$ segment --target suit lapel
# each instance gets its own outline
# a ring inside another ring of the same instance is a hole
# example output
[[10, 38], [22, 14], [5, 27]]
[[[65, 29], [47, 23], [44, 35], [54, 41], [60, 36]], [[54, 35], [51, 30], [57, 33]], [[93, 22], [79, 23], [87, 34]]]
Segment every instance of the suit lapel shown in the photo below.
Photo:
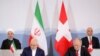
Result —
[[72, 52], [73, 53], [69, 55], [73, 56], [76, 56], [76, 52], [73, 46]]
[[29, 51], [29, 56], [32, 56], [32, 51], [30, 47], [29, 46], [29, 50], [28, 53]]
[[83, 56], [84, 56], [83, 49], [81, 47], [80, 55]]
[[88, 36], [87, 38], [86, 36], [86, 40], [85, 38], [87, 44], [87, 48], [89, 45]]
[[35, 56], [39, 56], [38, 49], [37, 47]]
[[71, 56], [76, 56], [76, 51], [74, 51]]
[[92, 48], [95, 44], [94, 37], [92, 37]]

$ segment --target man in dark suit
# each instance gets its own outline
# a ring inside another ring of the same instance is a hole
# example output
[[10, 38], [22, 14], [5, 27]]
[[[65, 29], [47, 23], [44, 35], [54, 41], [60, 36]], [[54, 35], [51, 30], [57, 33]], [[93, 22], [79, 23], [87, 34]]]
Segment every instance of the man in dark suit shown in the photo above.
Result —
[[45, 54], [43, 50], [38, 47], [38, 44], [36, 39], [34, 38], [33, 38], [30, 43], [30, 46], [25, 48], [24, 49], [21, 55], [22, 56], [45, 56]]
[[8, 39], [3, 40], [1, 47], [1, 49], [10, 49], [11, 44], [14, 43], [16, 48], [17, 49], [21, 49], [21, 45], [19, 41], [20, 40], [18, 40], [14, 38], [14, 33], [13, 29], [8, 29], [7, 33], [8, 37]]
[[91, 48], [95, 49], [100, 48], [100, 46], [99, 41], [97, 37], [93, 36], [93, 31], [92, 27], [88, 27], [86, 31], [87, 32], [87, 36], [82, 38], [82, 46], [85, 46], [83, 47], [89, 48], [90, 44], [93, 46]]
[[67, 56], [91, 56], [86, 48], [81, 46], [82, 44], [82, 43], [81, 39], [77, 38], [74, 40], [73, 41], [73, 46], [67, 50], [69, 51], [64, 55]]

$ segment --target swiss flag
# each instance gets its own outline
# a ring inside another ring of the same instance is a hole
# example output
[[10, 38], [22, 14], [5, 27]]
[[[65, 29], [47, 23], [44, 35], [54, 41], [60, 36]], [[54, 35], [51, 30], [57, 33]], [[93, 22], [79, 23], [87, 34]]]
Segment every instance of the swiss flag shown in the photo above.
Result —
[[66, 13], [64, 3], [62, 1], [61, 12], [60, 10], [60, 15], [58, 23], [58, 27], [57, 31], [56, 36], [55, 48], [57, 52], [58, 52], [60, 56], [65, 56], [63, 55], [67, 52], [68, 48], [72, 45], [71, 39], [72, 40], [71, 34], [69, 30], [68, 18]]

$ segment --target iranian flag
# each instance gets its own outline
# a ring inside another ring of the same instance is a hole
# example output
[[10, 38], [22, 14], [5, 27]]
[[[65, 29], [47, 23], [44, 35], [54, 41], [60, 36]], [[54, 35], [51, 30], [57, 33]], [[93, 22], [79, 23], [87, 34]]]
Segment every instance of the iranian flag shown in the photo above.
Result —
[[13, 54], [16, 50], [16, 47], [14, 43], [13, 41], [10, 47], [10, 50]]
[[37, 2], [35, 10], [35, 14], [33, 16], [33, 20], [31, 32], [30, 39], [29, 38], [30, 42], [32, 38], [35, 37], [36, 38], [38, 42], [38, 46], [42, 49], [44, 50], [46, 56], [48, 53], [47, 46], [47, 42], [46, 37], [44, 31], [44, 27], [41, 14], [38, 2]]
[[58, 22], [58, 27], [56, 35], [55, 48], [58, 53], [60, 56], [64, 56], [64, 55], [67, 51], [70, 46], [71, 48], [72, 43], [71, 39], [72, 40], [71, 34], [69, 28], [68, 19], [65, 9], [65, 7], [63, 1], [61, 7], [60, 16]]

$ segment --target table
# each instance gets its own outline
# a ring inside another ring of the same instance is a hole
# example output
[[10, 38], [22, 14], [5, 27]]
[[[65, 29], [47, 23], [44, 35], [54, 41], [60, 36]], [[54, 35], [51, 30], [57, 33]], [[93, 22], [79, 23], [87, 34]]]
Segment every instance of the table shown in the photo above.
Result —
[[9, 50], [0, 50], [0, 56], [20, 56], [23, 50], [21, 49], [22, 50], [17, 50], [13, 53]]
[[[13, 53], [9, 50], [0, 50], [0, 56], [20, 56], [23, 50], [24, 49], [19, 49], [21, 50], [17, 50]], [[91, 56], [100, 56], [100, 49], [94, 49], [91, 54]]]
[[92, 53], [90, 54], [93, 56], [100, 56], [100, 49], [93, 49]]

